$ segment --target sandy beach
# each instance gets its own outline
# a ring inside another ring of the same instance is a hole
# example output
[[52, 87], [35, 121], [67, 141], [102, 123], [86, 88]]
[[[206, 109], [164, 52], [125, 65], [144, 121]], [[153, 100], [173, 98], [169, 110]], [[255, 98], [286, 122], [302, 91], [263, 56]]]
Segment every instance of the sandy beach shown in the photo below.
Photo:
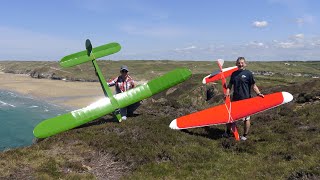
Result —
[[4, 73], [0, 72], [0, 89], [12, 91], [27, 95], [30, 95], [34, 97], [60, 105], [64, 105], [69, 107], [80, 108], [85, 107], [99, 99], [103, 98], [104, 96], [102, 89], [99, 82], [71, 82], [59, 80], [39, 79], [32, 78], [26, 75]]

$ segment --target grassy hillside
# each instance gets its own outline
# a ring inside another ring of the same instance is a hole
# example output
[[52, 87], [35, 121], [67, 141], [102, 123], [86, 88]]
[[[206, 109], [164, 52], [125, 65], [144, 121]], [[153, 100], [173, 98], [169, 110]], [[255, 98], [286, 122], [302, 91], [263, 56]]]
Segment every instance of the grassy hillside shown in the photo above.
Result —
[[[158, 62], [156, 69], [160, 68], [159, 75], [175, 66], [200, 67], [203, 71], [193, 69], [195, 72], [192, 78], [181, 84], [144, 101], [136, 113], [141, 114], [121, 123], [115, 123], [109, 115], [76, 129], [48, 138], [28, 147], [11, 150], [0, 153], [0, 178], [5, 179], [97, 179], [194, 179], [320, 179], [320, 111], [320, 80], [309, 77], [285, 76], [285, 72], [306, 74], [310, 73], [319, 74], [319, 62], [312, 65], [301, 62], [297, 63], [298, 69], [285, 70], [280, 68], [289, 66], [277, 62], [272, 67], [267, 63], [256, 64], [252, 63], [251, 69], [259, 71], [262, 66], [268, 67], [268, 71], [273, 71], [280, 74], [275, 77], [257, 75], [257, 83], [265, 94], [280, 91], [288, 91], [294, 95], [294, 101], [290, 103], [259, 114], [252, 117], [252, 126], [248, 141], [238, 143], [231, 138], [222, 138], [221, 135], [224, 131], [224, 125], [180, 131], [170, 130], [168, 125], [174, 118], [221, 103], [223, 98], [219, 84], [212, 86], [205, 86], [201, 84], [202, 77], [216, 67], [213, 63], [205, 62], [180, 62]], [[132, 72], [145, 72], [144, 76], [137, 75], [137, 79], [145, 77], [152, 71], [151, 64], [145, 66], [127, 63]], [[116, 75], [122, 61], [112, 67]], [[211, 93], [211, 99], [206, 100], [206, 92], [209, 88]], [[9, 67], [9, 63], [0, 63], [2, 67]], [[240, 132], [242, 132], [242, 122], [238, 123]], [[59, 67], [54, 63], [49, 63], [51, 67]], [[90, 72], [83, 67], [82, 72]], [[74, 69], [71, 77], [78, 70]], [[209, 63], [211, 67], [206, 67]]]
[[[128, 66], [130, 70], [130, 74], [136, 79], [143, 80], [149, 80], [175, 68], [180, 67], [187, 67], [195, 74], [208, 74], [218, 69], [216, 62], [200, 61], [141, 61], [135, 60], [137, 61], [97, 61], [107, 80], [118, 75], [120, 66], [124, 64]], [[65, 79], [73, 81], [99, 81], [95, 74], [93, 66], [90, 62], [70, 68], [64, 68], [60, 67], [58, 62], [34, 62], [30, 61], [22, 63], [18, 61], [0, 61], [0, 71], [9, 73], [28, 74], [33, 77], [38, 78]], [[320, 61], [313, 62], [248, 62], [248, 69], [252, 70], [258, 75], [270, 72], [273, 74], [267, 76], [267, 78], [276, 80], [285, 78], [289, 82], [293, 82], [301, 80], [305, 77], [320, 76]], [[226, 61], [224, 67], [235, 66], [234, 62]]]

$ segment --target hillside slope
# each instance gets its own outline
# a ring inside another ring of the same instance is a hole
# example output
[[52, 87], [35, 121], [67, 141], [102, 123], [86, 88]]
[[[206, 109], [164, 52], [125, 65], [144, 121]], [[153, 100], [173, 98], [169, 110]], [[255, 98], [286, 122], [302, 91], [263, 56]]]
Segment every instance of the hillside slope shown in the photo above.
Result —
[[[222, 102], [222, 96], [219, 84], [214, 87], [205, 86], [201, 84], [202, 77], [206, 74], [197, 74], [185, 82], [162, 93], [145, 100], [137, 111], [138, 115], [120, 123], [115, 122], [109, 115], [76, 129], [43, 140], [29, 147], [15, 149], [0, 153], [0, 179], [31, 179], [35, 178], [46, 179], [117, 179], [121, 178], [126, 179], [210, 179], [266, 179], [320, 179], [320, 173], [320, 111], [320, 80], [306, 79], [304, 83], [290, 83], [280, 82], [279, 85], [273, 86], [266, 84], [267, 80], [258, 77], [257, 81], [265, 94], [278, 91], [288, 91], [294, 95], [294, 101], [280, 107], [259, 114], [252, 117], [252, 126], [248, 141], [242, 142], [236, 142], [231, 138], [220, 138], [225, 129], [224, 125], [180, 131], [169, 130], [169, 123], [176, 117], [209, 107]], [[239, 123], [239, 129], [242, 133], [242, 123]], [[206, 98], [206, 92], [209, 88], [210, 94]]]

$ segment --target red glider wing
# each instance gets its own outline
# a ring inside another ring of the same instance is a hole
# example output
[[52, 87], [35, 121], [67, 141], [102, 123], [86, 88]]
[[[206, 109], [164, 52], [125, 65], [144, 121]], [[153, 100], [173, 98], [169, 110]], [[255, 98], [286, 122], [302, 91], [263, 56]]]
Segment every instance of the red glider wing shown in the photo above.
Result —
[[231, 102], [231, 108], [229, 114], [225, 104], [220, 105], [210, 108], [197, 112], [184, 116], [178, 118], [174, 120], [170, 123], [170, 129], [184, 129], [200, 127], [215, 125], [220, 124], [225, 124], [230, 122], [230, 114], [234, 122], [242, 118], [267, 110], [292, 101], [293, 97], [290, 93], [286, 92], [279, 92], [271, 94], [267, 95], [266, 94], [264, 98], [260, 97], [256, 97], [239, 101]]

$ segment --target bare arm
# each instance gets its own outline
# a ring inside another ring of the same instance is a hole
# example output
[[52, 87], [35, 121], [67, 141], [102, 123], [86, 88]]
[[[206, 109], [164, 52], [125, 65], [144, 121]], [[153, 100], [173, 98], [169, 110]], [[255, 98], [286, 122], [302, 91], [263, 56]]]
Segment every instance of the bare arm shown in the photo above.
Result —
[[256, 84], [253, 84], [252, 88], [253, 86], [253, 89], [258, 96], [263, 97], [265, 96], [260, 92], [260, 91]]
[[117, 78], [114, 79], [107, 82], [107, 83], [109, 87], [114, 86], [116, 84]]
[[233, 84], [231, 82], [233, 81], [230, 80], [228, 85], [227, 88], [225, 95], [226, 96], [230, 96], [230, 92], [232, 88]]
[[230, 90], [231, 89], [227, 88], [225, 96], [230, 96]]

